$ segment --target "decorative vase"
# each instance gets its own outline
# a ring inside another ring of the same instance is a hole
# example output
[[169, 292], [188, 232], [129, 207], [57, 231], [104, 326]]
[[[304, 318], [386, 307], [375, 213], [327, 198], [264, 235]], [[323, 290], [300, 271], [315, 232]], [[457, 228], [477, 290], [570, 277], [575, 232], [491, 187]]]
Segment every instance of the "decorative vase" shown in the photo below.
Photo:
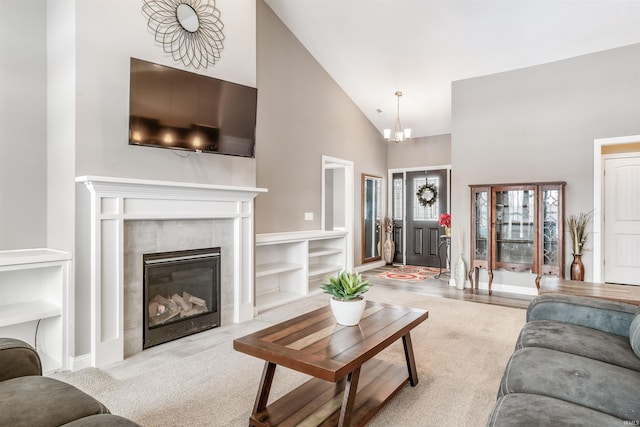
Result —
[[445, 226], [445, 235], [450, 237], [451, 235], [451, 228]]
[[460, 253], [459, 256], [455, 263], [454, 274], [455, 285], [456, 289], [460, 290], [464, 290], [466, 277], [466, 267], [463, 258]]
[[360, 297], [360, 299], [356, 299], [344, 301], [337, 300], [333, 298], [330, 301], [330, 305], [334, 316], [338, 324], [346, 326], [354, 326], [358, 324], [365, 309], [366, 301], [364, 298]]
[[571, 272], [570, 274], [571, 280], [580, 281], [584, 281], [584, 266], [581, 259], [582, 254], [578, 254], [574, 253], [573, 256], [573, 261], [571, 265]]
[[395, 250], [395, 244], [392, 239], [390, 232], [386, 232], [385, 241], [383, 247], [383, 257], [386, 264], [392, 264], [394, 256]]

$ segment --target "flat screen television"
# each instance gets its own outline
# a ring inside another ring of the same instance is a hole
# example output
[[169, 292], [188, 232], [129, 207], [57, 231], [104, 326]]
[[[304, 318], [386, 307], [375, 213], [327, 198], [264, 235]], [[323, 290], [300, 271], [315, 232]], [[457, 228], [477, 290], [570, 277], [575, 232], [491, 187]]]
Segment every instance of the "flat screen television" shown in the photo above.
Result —
[[129, 144], [134, 145], [203, 152], [248, 157], [255, 157], [255, 133], [258, 89], [141, 60], [131, 57], [130, 72]]

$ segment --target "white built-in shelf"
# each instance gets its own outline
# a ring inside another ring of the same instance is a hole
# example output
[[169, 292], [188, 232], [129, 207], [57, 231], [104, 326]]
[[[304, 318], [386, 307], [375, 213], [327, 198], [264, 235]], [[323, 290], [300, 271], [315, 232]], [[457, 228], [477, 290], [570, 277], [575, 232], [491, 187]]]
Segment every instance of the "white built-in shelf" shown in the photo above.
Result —
[[31, 301], [0, 305], [0, 327], [3, 327], [26, 322], [53, 317], [60, 316], [62, 315], [62, 307], [45, 301], [36, 300], [38, 301]]
[[309, 248], [309, 252], [308, 256], [311, 258], [312, 257], [318, 257], [326, 255], [337, 254], [341, 253], [343, 249], [339, 248], [323, 247], [316, 247], [314, 248]]
[[61, 368], [68, 368], [70, 349], [69, 333], [70, 329], [69, 309], [71, 297], [68, 280], [69, 264], [72, 258], [70, 253], [46, 248], [27, 249], [0, 251], [0, 336], [20, 339], [35, 347], [41, 359], [44, 373]]
[[300, 269], [304, 267], [302, 264], [282, 262], [275, 262], [271, 263], [260, 264], [256, 265], [256, 277], [260, 277], [282, 273], [290, 271], [294, 271]]
[[298, 293], [293, 292], [281, 291], [275, 291], [273, 292], [268, 292], [263, 294], [257, 295], [260, 300], [260, 305], [259, 309], [263, 311], [303, 298], [305, 296]]
[[344, 267], [340, 265], [332, 264], [310, 264], [309, 267], [309, 276], [317, 276], [323, 274], [333, 274], [343, 269]]
[[0, 251], [0, 267], [8, 267], [11, 269], [16, 269], [23, 265], [30, 265], [36, 267], [40, 264], [54, 262], [66, 261], [71, 259], [71, 255], [66, 252], [43, 248], [37, 248], [35, 249], [13, 250]]
[[324, 281], [328, 280], [326, 276], [333, 275], [346, 268], [346, 231], [317, 231], [310, 231], [258, 234], [255, 239], [256, 247], [255, 257], [256, 263], [256, 279], [255, 284], [256, 310], [261, 311], [299, 299], [308, 295], [321, 292], [320, 286]]

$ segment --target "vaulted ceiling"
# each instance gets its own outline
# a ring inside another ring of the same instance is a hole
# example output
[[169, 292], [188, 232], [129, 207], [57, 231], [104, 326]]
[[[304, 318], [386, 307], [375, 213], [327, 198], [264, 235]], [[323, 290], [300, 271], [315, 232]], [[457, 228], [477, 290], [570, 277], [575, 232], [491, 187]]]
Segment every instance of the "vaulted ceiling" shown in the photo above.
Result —
[[265, 0], [284, 23], [379, 130], [392, 127], [396, 114], [396, 90], [404, 92], [399, 105], [403, 127], [413, 128], [413, 136], [427, 136], [451, 133], [451, 85], [453, 81], [537, 65], [640, 42], [640, 1], [636, 0]]

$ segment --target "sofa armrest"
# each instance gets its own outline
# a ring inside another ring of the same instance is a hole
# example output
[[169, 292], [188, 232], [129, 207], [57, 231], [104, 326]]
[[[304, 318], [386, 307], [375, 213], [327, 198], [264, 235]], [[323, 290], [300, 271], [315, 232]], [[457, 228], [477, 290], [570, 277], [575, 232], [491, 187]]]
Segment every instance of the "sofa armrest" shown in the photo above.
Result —
[[631, 304], [597, 298], [551, 293], [538, 296], [531, 302], [527, 310], [527, 321], [536, 320], [551, 320], [565, 322], [583, 326], [613, 334], [628, 337], [630, 324], [640, 307]]
[[34, 375], [42, 375], [42, 368], [40, 359], [36, 351], [28, 344], [18, 339], [6, 338], [0, 338], [0, 381], [4, 381], [13, 378]]

